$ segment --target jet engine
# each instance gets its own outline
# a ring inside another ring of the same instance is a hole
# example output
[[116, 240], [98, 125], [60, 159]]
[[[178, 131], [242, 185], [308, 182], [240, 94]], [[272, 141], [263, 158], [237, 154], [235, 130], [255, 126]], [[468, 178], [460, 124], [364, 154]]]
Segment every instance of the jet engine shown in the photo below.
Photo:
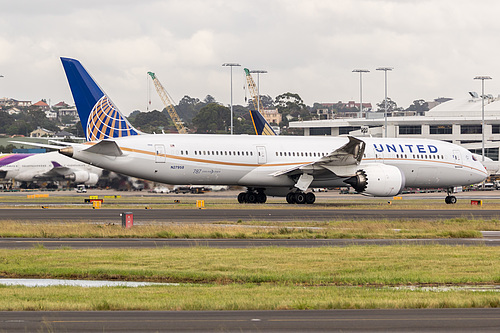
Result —
[[87, 185], [94, 185], [97, 183], [99, 176], [96, 174], [81, 170], [77, 170], [72, 173], [65, 176], [66, 179], [73, 181], [76, 183], [84, 183]]
[[93, 173], [89, 173], [89, 178], [85, 183], [85, 185], [96, 185], [99, 179], [99, 177], [98, 175]]
[[364, 165], [362, 169], [358, 170], [355, 175], [343, 181], [352, 186], [358, 193], [375, 196], [393, 196], [399, 194], [405, 186], [405, 179], [404, 175], [398, 167], [376, 163]]

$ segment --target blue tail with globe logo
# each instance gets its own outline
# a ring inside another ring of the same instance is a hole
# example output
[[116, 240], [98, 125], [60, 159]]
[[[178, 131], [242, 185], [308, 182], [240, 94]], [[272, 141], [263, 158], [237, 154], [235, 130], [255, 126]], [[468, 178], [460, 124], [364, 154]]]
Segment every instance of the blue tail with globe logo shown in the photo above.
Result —
[[142, 134], [140, 131], [136, 130], [120, 112], [118, 109], [90, 75], [78, 60], [67, 58], [61, 58], [66, 75], [87, 141], [92, 141]]

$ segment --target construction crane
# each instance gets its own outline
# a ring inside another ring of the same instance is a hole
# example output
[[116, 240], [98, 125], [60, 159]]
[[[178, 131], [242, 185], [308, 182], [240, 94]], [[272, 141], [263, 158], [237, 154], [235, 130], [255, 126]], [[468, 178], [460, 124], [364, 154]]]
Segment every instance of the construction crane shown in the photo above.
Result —
[[257, 111], [263, 110], [263, 106], [259, 96], [257, 88], [255, 83], [250, 73], [250, 69], [244, 68], [244, 70], [246, 74], [246, 78], [247, 84], [254, 106]]
[[187, 130], [177, 113], [172, 102], [172, 99], [162, 85], [155, 74], [152, 72], [148, 72], [152, 79], [155, 86], [156, 90], [162, 101], [168, 113], [177, 129], [180, 134], [184, 134], [187, 133]]

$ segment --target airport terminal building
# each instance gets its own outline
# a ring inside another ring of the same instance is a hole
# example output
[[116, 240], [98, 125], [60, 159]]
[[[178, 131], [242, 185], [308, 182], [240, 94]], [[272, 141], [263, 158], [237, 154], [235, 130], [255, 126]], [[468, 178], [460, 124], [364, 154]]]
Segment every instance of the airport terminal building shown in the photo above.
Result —
[[[460, 145], [477, 154], [481, 154], [482, 146], [482, 98], [473, 93], [467, 98], [454, 99], [443, 103], [426, 112], [424, 116], [387, 116], [387, 137], [413, 138], [427, 138], [445, 141]], [[329, 135], [334, 136], [345, 135], [383, 137], [385, 121], [383, 112], [366, 112], [364, 118], [339, 118], [333, 119], [290, 122], [290, 128], [303, 129], [306, 136], [313, 135]], [[500, 134], [500, 96], [496, 98], [490, 95], [484, 97], [484, 112], [485, 130], [484, 137], [485, 156], [499, 162]]]

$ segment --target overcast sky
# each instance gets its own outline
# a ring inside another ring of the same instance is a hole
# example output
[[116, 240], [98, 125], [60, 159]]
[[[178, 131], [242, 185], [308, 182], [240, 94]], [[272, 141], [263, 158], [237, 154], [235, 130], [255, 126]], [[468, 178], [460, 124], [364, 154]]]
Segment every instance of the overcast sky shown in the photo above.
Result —
[[[416, 99], [432, 100], [438, 97], [463, 97], [471, 90], [480, 91], [480, 82], [472, 79], [478, 75], [490, 75], [494, 79], [486, 83], [485, 92], [497, 95], [500, 91], [500, 34], [500, 1], [440, 0], [350, 0], [339, 1], [303, 0], [181, 0], [177, 1], [133, 0], [54, 0], [50, 1], [0, 0], [0, 76], [0, 96], [35, 102], [45, 97], [54, 104], [62, 100], [73, 104], [59, 56], [78, 58], [125, 115], [137, 109], [145, 111], [147, 103], [147, 71], [155, 72], [176, 103], [185, 95], [202, 99], [209, 93], [224, 104], [230, 104], [230, 70], [221, 64], [235, 61], [243, 66], [233, 70], [234, 104], [244, 104], [244, 68], [268, 70], [260, 78], [260, 93], [273, 97], [286, 92], [298, 93], [308, 106], [316, 102], [359, 101], [359, 75], [351, 72], [356, 67], [372, 71], [363, 76], [363, 101], [375, 104], [384, 99], [384, 73], [374, 69], [381, 66], [395, 67], [388, 75], [389, 97], [405, 108]], [[152, 86], [152, 108], [163, 108], [160, 100]]]

